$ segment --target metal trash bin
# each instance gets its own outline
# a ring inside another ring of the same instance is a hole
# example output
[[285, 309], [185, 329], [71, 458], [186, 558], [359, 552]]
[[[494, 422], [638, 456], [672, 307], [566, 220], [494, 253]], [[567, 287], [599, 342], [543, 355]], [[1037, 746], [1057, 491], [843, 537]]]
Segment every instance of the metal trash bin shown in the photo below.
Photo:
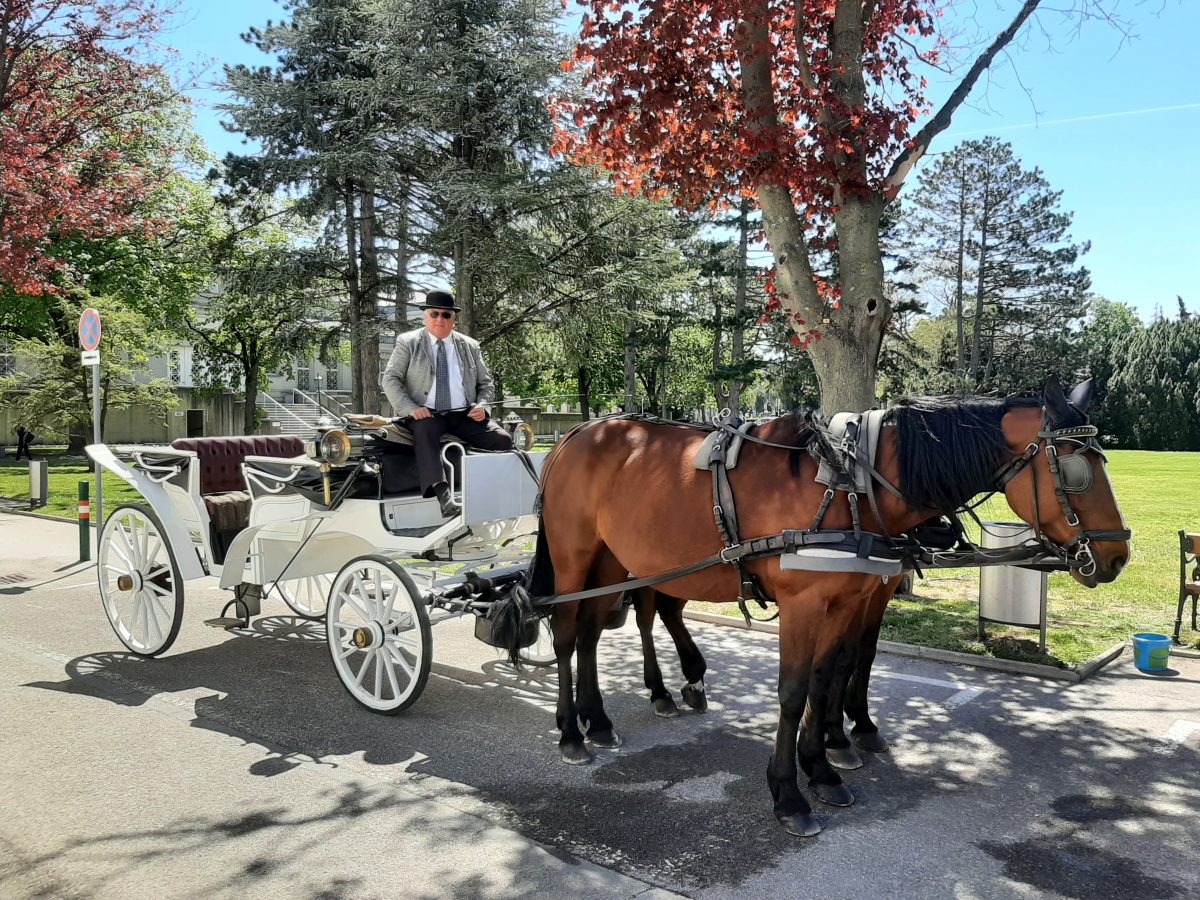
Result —
[[48, 460], [30, 460], [29, 465], [29, 482], [30, 506], [31, 510], [45, 507], [48, 503]]
[[[1011, 565], [983, 566], [980, 572], [978, 637], [982, 640], [985, 636], [984, 625], [989, 622], [1023, 627], [1038, 628], [1040, 633], [1039, 647], [1045, 652], [1046, 631], [1047, 573]], [[1036, 536], [1033, 529], [1024, 523], [1000, 522], [984, 522], [981, 545], [984, 549], [994, 549], [1016, 546]]]

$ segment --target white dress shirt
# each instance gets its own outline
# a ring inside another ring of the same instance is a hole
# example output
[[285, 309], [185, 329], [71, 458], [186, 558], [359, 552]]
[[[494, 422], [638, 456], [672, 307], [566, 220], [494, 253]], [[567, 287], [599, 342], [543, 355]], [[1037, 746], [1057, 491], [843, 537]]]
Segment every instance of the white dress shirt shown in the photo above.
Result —
[[[455, 345], [451, 337], [446, 337], [445, 343], [450, 389], [450, 399], [449, 408], [458, 409], [464, 408], [468, 405], [465, 396], [463, 381], [459, 360]], [[425, 402], [425, 406], [432, 411], [436, 410], [437, 395], [436, 365], [438, 353], [437, 349], [438, 339], [427, 331], [426, 334], [431, 358], [434, 364], [435, 374], [434, 383]]]

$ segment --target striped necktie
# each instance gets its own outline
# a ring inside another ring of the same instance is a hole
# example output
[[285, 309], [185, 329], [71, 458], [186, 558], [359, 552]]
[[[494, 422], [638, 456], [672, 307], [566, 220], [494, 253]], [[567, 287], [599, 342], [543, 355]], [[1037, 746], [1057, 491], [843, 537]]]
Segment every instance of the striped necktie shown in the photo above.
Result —
[[449, 410], [451, 406], [449, 370], [444, 340], [437, 340], [436, 378], [436, 390], [435, 407], [436, 411], [442, 411]]

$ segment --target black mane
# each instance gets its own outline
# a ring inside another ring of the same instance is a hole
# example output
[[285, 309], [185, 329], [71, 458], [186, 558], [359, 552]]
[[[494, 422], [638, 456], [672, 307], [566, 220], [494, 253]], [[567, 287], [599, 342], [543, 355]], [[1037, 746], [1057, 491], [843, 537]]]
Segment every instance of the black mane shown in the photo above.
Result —
[[888, 419], [896, 428], [900, 475], [899, 487], [911, 509], [952, 511], [974, 496], [992, 489], [997, 469], [1012, 456], [999, 425], [1003, 417], [1012, 408], [1042, 406], [1042, 398], [1012, 397], [1004, 399], [929, 397], [899, 399], [890, 409]]

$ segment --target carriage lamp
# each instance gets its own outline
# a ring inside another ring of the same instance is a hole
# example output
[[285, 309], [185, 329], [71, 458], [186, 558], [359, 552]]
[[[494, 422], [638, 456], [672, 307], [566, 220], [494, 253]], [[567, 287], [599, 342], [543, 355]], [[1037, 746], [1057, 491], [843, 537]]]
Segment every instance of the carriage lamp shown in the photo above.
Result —
[[311, 458], [316, 459], [333, 466], [339, 466], [345, 464], [349, 458], [351, 451], [351, 442], [349, 436], [343, 431], [336, 429], [331, 429], [321, 434], [319, 438], [310, 442], [306, 447], [306, 454]]

